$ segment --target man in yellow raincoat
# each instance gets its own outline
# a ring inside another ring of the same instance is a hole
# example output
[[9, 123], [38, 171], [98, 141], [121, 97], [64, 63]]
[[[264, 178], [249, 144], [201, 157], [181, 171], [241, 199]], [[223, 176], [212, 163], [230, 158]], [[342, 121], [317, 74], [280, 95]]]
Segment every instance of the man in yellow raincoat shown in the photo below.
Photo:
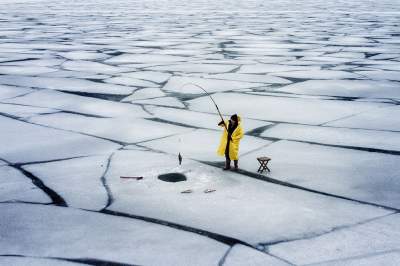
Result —
[[[241, 125], [241, 117], [235, 114], [231, 116], [230, 121], [222, 121], [217, 125], [224, 127], [224, 130], [217, 153], [218, 155], [223, 156], [225, 155], [226, 161], [225, 165], [224, 170], [229, 170], [230, 166], [231, 160], [234, 160], [234, 169], [238, 171], [238, 161], [239, 145], [240, 141], [244, 134]], [[224, 125], [225, 122], [226, 128]]]

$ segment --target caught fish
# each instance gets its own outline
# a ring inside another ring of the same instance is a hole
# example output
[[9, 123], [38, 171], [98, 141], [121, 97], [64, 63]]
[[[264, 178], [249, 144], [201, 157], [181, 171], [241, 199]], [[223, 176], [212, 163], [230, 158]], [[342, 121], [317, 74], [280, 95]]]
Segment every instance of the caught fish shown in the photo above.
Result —
[[178, 157], [179, 163], [179, 165], [181, 165], [183, 157], [182, 159], [182, 157], [180, 153], [179, 153]]

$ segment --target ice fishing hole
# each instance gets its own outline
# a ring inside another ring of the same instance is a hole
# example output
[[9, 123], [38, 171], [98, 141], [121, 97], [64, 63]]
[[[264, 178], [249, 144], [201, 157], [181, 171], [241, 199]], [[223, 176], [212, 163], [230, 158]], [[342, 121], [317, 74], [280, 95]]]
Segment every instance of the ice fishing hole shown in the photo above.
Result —
[[180, 173], [166, 173], [168, 174], [163, 174], [158, 176], [158, 179], [167, 182], [178, 182], [185, 181], [187, 180], [186, 176]]

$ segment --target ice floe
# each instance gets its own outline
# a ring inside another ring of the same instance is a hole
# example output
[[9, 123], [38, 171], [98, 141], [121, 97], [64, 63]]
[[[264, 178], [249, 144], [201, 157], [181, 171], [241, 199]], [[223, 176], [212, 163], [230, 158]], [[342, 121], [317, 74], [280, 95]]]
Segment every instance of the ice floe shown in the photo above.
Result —
[[137, 90], [131, 95], [123, 99], [122, 102], [132, 102], [136, 100], [142, 100], [146, 99], [162, 97], [166, 96], [166, 94], [158, 88], [143, 88], [145, 89], [141, 89]]
[[[320, 124], [369, 110], [375, 110], [382, 106], [389, 106], [384, 104], [354, 102], [332, 101], [314, 99], [310, 99], [266, 96], [262, 97], [247, 94], [235, 93], [218, 93], [213, 95], [214, 100], [218, 103], [220, 110], [225, 114], [232, 114], [237, 113], [241, 115], [245, 114], [249, 118], [264, 120], [300, 123], [315, 125]], [[212, 108], [209, 97], [202, 97], [193, 100], [187, 101], [190, 110], [203, 111], [207, 112]]]
[[123, 54], [121, 55], [115, 56], [111, 58], [104, 61], [105, 63], [116, 64], [141, 63], [163, 63], [178, 62], [187, 61], [188, 58], [179, 56], [168, 55], [146, 54]]
[[60, 114], [48, 115], [44, 115], [31, 118], [30, 121], [39, 124], [56, 128], [83, 133], [90, 135], [125, 143], [135, 143], [168, 136], [180, 133], [188, 132], [191, 129], [173, 125], [168, 125], [144, 119], [108, 118], [103, 118], [87, 117], [75, 114], [59, 113]]
[[214, 92], [227, 91], [241, 89], [251, 88], [263, 86], [264, 84], [260, 83], [246, 82], [232, 81], [226, 80], [208, 79], [193, 77], [175, 77], [170, 78], [166, 85], [162, 88], [165, 90], [185, 94], [203, 94], [204, 91], [192, 84], [203, 87], [206, 91], [210, 92]]
[[59, 159], [78, 156], [110, 153], [121, 146], [108, 141], [79, 134], [44, 127], [27, 123], [4, 117], [0, 117], [0, 123], [2, 126], [0, 142], [2, 148], [0, 152], [0, 157], [8, 161], [15, 163], [30, 162]]
[[59, 78], [39, 77], [35, 77], [6, 75], [4, 76], [0, 76], [0, 84], [20, 86], [51, 89], [55, 90], [64, 91], [81, 92], [92, 93], [115, 94], [125, 95], [132, 93], [133, 89], [129, 87], [117, 85], [100, 83], [101, 82], [94, 82], [89, 80], [68, 78]]
[[123, 104], [106, 100], [89, 97], [80, 96], [56, 91], [50, 90], [40, 90], [42, 91], [35, 92], [28, 95], [8, 100], [4, 100], [3, 102], [26, 105], [33, 105], [39, 107], [43, 107], [52, 108], [75, 113], [78, 113], [84, 116], [117, 117], [128, 118], [149, 117], [149, 115], [139, 107], [129, 104]]
[[147, 99], [137, 100], [133, 100], [132, 103], [148, 105], [152, 105], [163, 106], [181, 108], [185, 108], [185, 105], [180, 101], [176, 98], [172, 97], [159, 97], [161, 98]]
[[[189, 126], [207, 129], [220, 129], [216, 126], [221, 119], [218, 114], [213, 114], [207, 113], [197, 112], [186, 110], [176, 110], [171, 108], [157, 107], [148, 107], [147, 109], [156, 117], [166, 121], [166, 122], [170, 122], [188, 125]], [[272, 123], [261, 121], [256, 120], [252, 119], [242, 118], [242, 126], [245, 132], [251, 131], [257, 128], [272, 125]]]
[[39, 75], [45, 73], [54, 72], [58, 70], [56, 69], [47, 67], [35, 66], [8, 66], [0, 65], [0, 74], [5, 75]]
[[285, 258], [295, 264], [302, 264], [300, 265], [322, 262], [320, 265], [396, 265], [400, 262], [400, 258], [398, 250], [400, 235], [400, 215], [395, 214], [351, 227], [336, 230], [332, 232], [318, 236], [312, 238], [284, 243], [269, 247], [269, 249], [272, 254]]
[[400, 81], [400, 71], [389, 71], [381, 70], [377, 70], [375, 71], [361, 71], [355, 72], [358, 74], [366, 78], [374, 80], [385, 80]]
[[167, 81], [172, 75], [168, 73], [159, 72], [151, 71], [139, 71], [135, 72], [121, 73], [121, 76], [126, 77], [139, 79], [153, 82], [158, 83], [162, 83]]
[[17, 255], [11, 255], [7, 256], [0, 256], [0, 264], [6, 265], [21, 266], [29, 265], [32, 266], [52, 266], [56, 264], [56, 265], [63, 266], [86, 265], [85, 263], [81, 263], [64, 261], [61, 259], [44, 258], [30, 257], [24, 257]]
[[58, 112], [58, 110], [42, 107], [36, 107], [21, 105], [10, 104], [6, 104], [0, 103], [0, 113], [20, 118], [25, 118], [36, 115], [42, 114], [46, 114]]
[[139, 79], [132, 78], [126, 77], [113, 77], [115, 78], [111, 78], [104, 80], [104, 81], [108, 83], [119, 84], [128, 86], [143, 87], [157, 87], [158, 85], [152, 82]]
[[0, 100], [8, 99], [11, 98], [27, 94], [33, 92], [34, 90], [29, 88], [21, 87], [10, 86], [4, 85], [0, 85]]
[[262, 133], [261, 136], [266, 137], [290, 140], [294, 140], [334, 145], [341, 145], [351, 147], [355, 147], [392, 150], [395, 151], [400, 151], [400, 133], [358, 129], [341, 128], [318, 126], [297, 125], [289, 124], [279, 124]]
[[82, 79], [101, 80], [106, 79], [112, 77], [109, 75], [99, 74], [86, 72], [80, 71], [60, 70], [54, 72], [46, 73], [40, 75], [41, 77], [60, 78], [78, 78]]
[[290, 141], [278, 141], [264, 148], [248, 154], [241, 158], [243, 168], [249, 171], [256, 171], [259, 165], [256, 158], [262, 156], [267, 156], [272, 158], [270, 167], [271, 171], [270, 176], [279, 180], [284, 181], [312, 189], [363, 201], [395, 208], [400, 204], [400, 195], [397, 188], [400, 185], [400, 181], [395, 177], [399, 176], [400, 172], [397, 166], [400, 162], [400, 158], [394, 155], [363, 151], [332, 147], [326, 147], [321, 145], [302, 143]]
[[106, 206], [108, 198], [106, 190], [102, 183], [101, 178], [106, 171], [108, 158], [111, 154], [110, 155], [96, 156], [92, 156], [52, 162], [35, 164], [23, 166], [23, 168], [37, 176], [49, 187], [58, 193], [66, 202], [70, 207], [94, 210], [100, 210]]
[[148, 69], [156, 71], [171, 71], [175, 72], [196, 73], [227, 73], [239, 67], [237, 66], [232, 65], [212, 64], [194, 64], [186, 63], [188, 64], [183, 64], [164, 66], [157, 66], [148, 68]]
[[250, 65], [242, 66], [238, 72], [238, 73], [257, 74], [273, 73], [280, 72], [304, 71], [306, 73], [310, 71], [316, 71], [320, 69], [320, 67], [316, 66], [296, 66], [272, 64], [253, 64], [255, 65]]
[[244, 265], [261, 266], [269, 265], [280, 266], [286, 266], [290, 265], [290, 264], [280, 259], [250, 248], [242, 245], [235, 245], [229, 252], [223, 264], [227, 266], [240, 266]]
[[396, 131], [400, 131], [400, 121], [392, 118], [399, 117], [400, 113], [400, 108], [397, 104], [396, 106], [391, 106], [384, 108], [378, 108], [372, 111], [364, 112], [342, 119], [325, 124], [329, 126], [342, 127], [355, 128], [370, 129], [381, 130]]
[[267, 75], [257, 74], [259, 75], [253, 74], [245, 74], [231, 73], [228, 73], [224, 74], [219, 74], [203, 76], [205, 78], [209, 78], [225, 80], [231, 80], [247, 82], [267, 83], [270, 84], [288, 84], [292, 83], [291, 81], [278, 77]]
[[[177, 155], [180, 153], [186, 157], [198, 160], [209, 161], [224, 160], [224, 158], [217, 156], [216, 152], [222, 135], [222, 131], [198, 129], [194, 131], [187, 133], [147, 142], [143, 143], [144, 146], [155, 150]], [[243, 154], [269, 144], [272, 142], [249, 136], [245, 136], [242, 140], [240, 146], [239, 154]], [[199, 145], [194, 144], [199, 142]]]
[[361, 78], [361, 75], [359, 75], [352, 73], [344, 71], [326, 70], [308, 70], [306, 71], [295, 71], [281, 72], [277, 72], [271, 73], [271, 75], [275, 75], [277, 76], [289, 78], [306, 79], [354, 79]]
[[64, 258], [68, 259], [85, 258], [94, 260], [133, 265], [186, 265], [190, 264], [199, 265], [216, 265], [229, 246], [200, 235], [182, 231], [172, 228], [131, 218], [120, 217], [69, 208], [49, 206], [2, 204], [0, 208], [2, 215], [0, 222], [0, 232], [2, 236], [0, 240], [0, 248], [3, 254], [11, 254], [25, 256]]
[[50, 203], [51, 201], [49, 197], [46, 194], [33, 184], [32, 180], [26, 176], [22, 174], [22, 172], [14, 168], [7, 166], [0, 166], [0, 202], [11, 202], [16, 201], [40, 203]]
[[78, 60], [74, 61], [66, 61], [66, 62], [62, 64], [62, 68], [65, 69], [75, 71], [82, 71], [95, 73], [108, 74], [113, 74], [124, 71], [125, 71], [129, 70], [125, 68], [121, 68], [104, 64], [97, 62], [87, 61], [81, 60]]
[[[273, 184], [251, 178], [244, 175], [228, 173], [217, 168], [200, 164], [184, 158], [181, 166], [179, 166], [177, 155], [166, 155], [161, 153], [131, 150], [124, 150], [115, 153], [106, 176], [107, 182], [114, 196], [114, 200], [109, 209], [120, 212], [151, 217], [189, 226], [235, 238], [252, 244], [273, 242], [286, 239], [297, 238], [329, 231], [338, 226], [356, 223], [368, 219], [391, 213], [387, 210], [324, 196]], [[174, 183], [165, 182], [158, 179], [159, 175], [167, 173], [178, 173], [186, 175], [187, 181]], [[124, 180], [119, 176], [142, 176], [143, 180]], [[189, 194], [182, 194], [181, 192], [188, 189], [194, 190]], [[296, 223], [287, 223], [292, 217], [296, 217]], [[203, 193], [207, 189], [215, 189], [214, 193]]]
[[89, 51], [69, 51], [71, 52], [59, 53], [59, 54], [64, 57], [70, 60], [101, 60], [110, 57], [109, 55], [97, 52]]
[[326, 95], [332, 96], [353, 97], [380, 98], [400, 98], [400, 92], [396, 83], [392, 82], [388, 82], [364, 80], [308, 80], [303, 82], [288, 85], [279, 89], [279, 91], [301, 94]]

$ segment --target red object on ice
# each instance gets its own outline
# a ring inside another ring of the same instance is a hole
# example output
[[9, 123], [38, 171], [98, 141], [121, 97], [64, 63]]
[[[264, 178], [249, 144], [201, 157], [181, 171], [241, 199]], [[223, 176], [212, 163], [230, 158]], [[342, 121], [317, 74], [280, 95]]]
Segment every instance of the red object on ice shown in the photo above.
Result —
[[127, 179], [133, 179], [140, 180], [144, 178], [141, 176], [120, 176], [120, 178]]

